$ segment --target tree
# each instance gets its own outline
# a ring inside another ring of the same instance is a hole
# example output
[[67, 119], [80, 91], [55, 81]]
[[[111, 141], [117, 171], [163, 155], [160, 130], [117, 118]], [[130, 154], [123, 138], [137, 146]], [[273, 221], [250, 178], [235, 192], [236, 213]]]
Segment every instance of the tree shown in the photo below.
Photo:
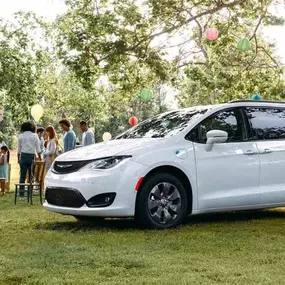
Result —
[[[284, 70], [278, 59], [273, 56], [274, 49], [274, 45], [266, 43], [263, 39], [260, 30], [264, 24], [278, 24], [282, 22], [282, 19], [277, 18], [269, 13], [269, 5], [276, 4], [276, 1], [248, 1], [255, 12], [250, 12], [247, 10], [238, 11], [233, 9], [205, 17], [195, 20], [195, 25], [191, 39], [193, 46], [193, 51], [185, 54], [182, 51], [177, 61], [178, 66], [182, 68], [185, 75], [178, 84], [182, 87], [178, 99], [181, 106], [187, 106], [195, 104], [206, 104], [231, 100], [241, 98], [249, 98], [249, 95], [259, 91], [264, 99], [280, 99], [281, 94], [284, 93], [284, 81], [282, 77]], [[212, 26], [218, 28], [220, 32], [220, 36], [218, 40], [213, 42], [207, 41], [204, 37], [205, 29]], [[251, 41], [252, 49], [243, 53], [237, 49], [237, 41], [242, 38], [249, 38]], [[256, 19], [256, 14], [260, 16]]]
[[42, 23], [36, 18], [34, 14], [28, 13], [17, 13], [15, 16], [15, 23], [11, 23], [0, 19], [0, 34], [1, 38], [0, 43], [0, 77], [1, 103], [10, 110], [13, 121], [17, 126], [24, 119], [29, 119], [29, 109], [38, 99], [35, 89], [38, 77], [43, 67], [43, 59], [45, 55], [44, 50], [37, 46], [33, 38], [37, 28], [41, 27]]
[[129, 127], [128, 122], [129, 117], [136, 115], [140, 121], [156, 113], [166, 109], [164, 102], [165, 94], [158, 88], [154, 93], [154, 99], [149, 102], [143, 102], [139, 99], [138, 94], [131, 96], [127, 96], [123, 90], [106, 82], [102, 85], [97, 84], [92, 90], [85, 90], [74, 75], [65, 69], [59, 73], [54, 69], [50, 69], [48, 73], [42, 75], [39, 79], [36, 89], [36, 93], [42, 98], [44, 98], [44, 105], [45, 112], [41, 122], [44, 126], [50, 123], [58, 127], [58, 121], [63, 118], [67, 118], [71, 120], [78, 135], [80, 135], [79, 128], [79, 121], [84, 120], [89, 121], [90, 127], [96, 129], [96, 140], [101, 142], [103, 133], [107, 131], [112, 133], [115, 136], [124, 130]]
[[[85, 88], [92, 88], [96, 80], [102, 75], [106, 75], [111, 83], [115, 84], [119, 84], [121, 89], [130, 94], [136, 92], [142, 87], [151, 86], [153, 81], [157, 78], [161, 80], [167, 80], [170, 66], [168, 62], [162, 59], [160, 55], [155, 48], [151, 47], [150, 42], [147, 38], [149, 33], [152, 28], [151, 23], [144, 15], [135, 2], [131, 0], [115, 0], [103, 1], [79, 0], [70, 0], [66, 2], [69, 8], [66, 14], [60, 17], [55, 25], [59, 26], [57, 43], [59, 50], [58, 56], [63, 60], [64, 64], [70, 68], [80, 80]], [[140, 39], [147, 39], [143, 41]]]

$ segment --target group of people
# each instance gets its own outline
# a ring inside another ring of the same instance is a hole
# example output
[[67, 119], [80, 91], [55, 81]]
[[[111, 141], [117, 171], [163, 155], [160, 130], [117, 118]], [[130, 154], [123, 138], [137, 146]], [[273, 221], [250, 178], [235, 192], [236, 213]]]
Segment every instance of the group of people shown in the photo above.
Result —
[[[36, 125], [31, 122], [26, 122], [22, 124], [18, 138], [18, 162], [20, 166], [20, 183], [25, 183], [28, 172], [31, 178], [31, 172], [32, 164], [35, 159], [45, 161], [45, 170], [47, 171], [50, 167], [53, 161], [58, 154], [62, 152], [67, 152], [78, 147], [90, 145], [95, 143], [94, 133], [88, 128], [88, 123], [85, 121], [81, 121], [79, 125], [82, 132], [82, 144], [76, 142], [76, 135], [72, 128], [71, 124], [68, 120], [64, 119], [58, 123], [64, 132], [63, 143], [63, 148], [61, 147], [54, 127], [50, 124], [45, 129], [41, 127], [36, 127]], [[9, 149], [5, 144], [1, 146], [0, 161], [0, 178], [4, 178], [7, 183], [8, 181]], [[20, 188], [20, 198], [24, 195]]]

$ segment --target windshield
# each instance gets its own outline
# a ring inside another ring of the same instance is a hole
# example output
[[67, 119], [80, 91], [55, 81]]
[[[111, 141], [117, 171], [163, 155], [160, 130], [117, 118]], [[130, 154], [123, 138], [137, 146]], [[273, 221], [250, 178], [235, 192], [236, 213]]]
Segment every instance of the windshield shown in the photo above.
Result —
[[205, 113], [209, 109], [200, 107], [199, 109], [196, 108], [180, 110], [161, 114], [149, 119], [130, 129], [125, 132], [117, 137], [116, 139], [143, 138], [162, 138], [162, 137], [175, 135], [189, 125], [190, 121], [199, 117]]

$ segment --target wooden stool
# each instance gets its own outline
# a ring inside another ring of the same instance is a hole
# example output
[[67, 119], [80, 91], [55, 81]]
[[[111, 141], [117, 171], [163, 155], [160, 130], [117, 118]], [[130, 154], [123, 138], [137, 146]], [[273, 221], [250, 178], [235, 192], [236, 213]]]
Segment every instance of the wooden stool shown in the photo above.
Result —
[[33, 200], [32, 202], [34, 192], [38, 192], [40, 197], [40, 201], [42, 205], [42, 196], [44, 179], [45, 167], [45, 162], [43, 161], [34, 161], [31, 166], [32, 170], [32, 177], [30, 181], [30, 178], [28, 183], [21, 183], [15, 184], [15, 199], [14, 203], [16, 204], [17, 203], [17, 199], [18, 193], [22, 187], [22, 191], [27, 193], [27, 199], [30, 204], [33, 204]]
[[3, 179], [4, 178], [0, 178], [0, 187], [2, 194], [3, 196], [5, 192], [5, 178]]

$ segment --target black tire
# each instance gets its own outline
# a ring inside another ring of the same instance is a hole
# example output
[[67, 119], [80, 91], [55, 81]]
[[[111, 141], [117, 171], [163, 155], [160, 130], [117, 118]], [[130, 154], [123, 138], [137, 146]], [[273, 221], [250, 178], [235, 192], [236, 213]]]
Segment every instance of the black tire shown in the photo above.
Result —
[[[180, 225], [187, 214], [188, 201], [185, 187], [179, 179], [173, 175], [168, 173], [157, 173], [147, 178], [147, 179], [139, 190], [137, 195], [135, 219], [141, 226], [145, 228], [162, 229], [174, 227]], [[181, 196], [173, 201], [174, 195], [171, 197], [163, 191], [156, 189], [170, 189], [168, 193], [176, 193], [176, 196]], [[164, 193], [158, 198], [157, 199], [159, 191]], [[179, 209], [176, 213], [172, 208]], [[169, 201], [170, 201], [172, 198], [171, 205]], [[159, 216], [160, 212], [162, 216]], [[169, 217], [172, 216], [172, 219]], [[177, 205], [173, 203], [177, 203]]]
[[99, 222], [104, 220], [105, 219], [101, 217], [87, 216], [74, 216], [74, 219], [75, 217], [78, 221], [93, 222]]

